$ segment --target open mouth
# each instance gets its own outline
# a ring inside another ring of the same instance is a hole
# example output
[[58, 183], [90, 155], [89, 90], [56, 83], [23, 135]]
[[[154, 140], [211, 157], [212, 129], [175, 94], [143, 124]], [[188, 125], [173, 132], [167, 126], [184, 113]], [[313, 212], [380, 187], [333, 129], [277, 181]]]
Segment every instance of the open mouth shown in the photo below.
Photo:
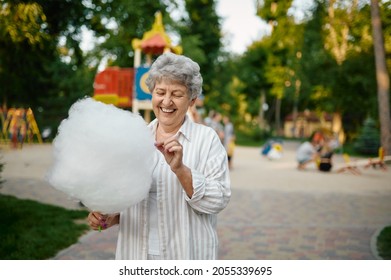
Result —
[[165, 108], [160, 107], [161, 111], [165, 113], [172, 113], [176, 110], [175, 109], [171, 109]]

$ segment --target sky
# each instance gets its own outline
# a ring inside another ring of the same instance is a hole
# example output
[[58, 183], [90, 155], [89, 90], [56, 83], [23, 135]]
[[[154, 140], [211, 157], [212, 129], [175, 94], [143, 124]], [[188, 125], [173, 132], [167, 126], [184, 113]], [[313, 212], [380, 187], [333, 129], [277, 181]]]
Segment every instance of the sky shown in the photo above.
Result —
[[[270, 33], [270, 29], [265, 21], [261, 20], [256, 14], [255, 0], [218, 0], [217, 5], [217, 14], [223, 18], [222, 30], [225, 38], [229, 43], [226, 44], [226, 49], [238, 54], [242, 54], [253, 41], [261, 39], [264, 36]], [[312, 1], [313, 0], [294, 0], [292, 4], [293, 8], [291, 11], [297, 19], [301, 19], [303, 16], [303, 11], [309, 7]]]
[[238, 54], [243, 53], [250, 44], [255, 40], [259, 39], [264, 35], [268, 34], [269, 30], [267, 23], [261, 20], [256, 14], [255, 1], [253, 0], [219, 0], [217, 4], [217, 14], [224, 19], [223, 20], [222, 28], [226, 44], [226, 49]]

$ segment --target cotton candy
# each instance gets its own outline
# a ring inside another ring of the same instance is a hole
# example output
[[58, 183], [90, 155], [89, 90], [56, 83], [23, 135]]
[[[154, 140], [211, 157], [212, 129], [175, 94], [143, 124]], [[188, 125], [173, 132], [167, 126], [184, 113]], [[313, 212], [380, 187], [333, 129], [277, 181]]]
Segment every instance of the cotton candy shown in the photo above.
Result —
[[82, 202], [85, 206], [94, 211], [99, 211], [106, 214], [119, 212], [141, 201], [147, 197], [152, 180], [152, 174], [156, 161], [156, 150], [151, 132], [144, 120], [138, 115], [122, 109], [96, 101], [91, 98], [85, 98], [76, 102], [70, 109], [68, 118], [62, 121], [59, 127], [58, 132], [53, 142], [53, 163], [47, 174], [46, 180], [55, 188]]

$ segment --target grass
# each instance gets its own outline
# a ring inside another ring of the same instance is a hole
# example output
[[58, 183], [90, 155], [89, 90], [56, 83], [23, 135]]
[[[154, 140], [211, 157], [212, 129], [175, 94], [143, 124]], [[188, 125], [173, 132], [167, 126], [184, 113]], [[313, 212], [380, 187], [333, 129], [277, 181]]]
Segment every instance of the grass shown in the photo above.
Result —
[[0, 227], [0, 259], [5, 260], [42, 260], [49, 259], [55, 256], [60, 250], [64, 249], [77, 242], [78, 238], [89, 229], [87, 224], [79, 221], [86, 219], [88, 212], [84, 210], [69, 210], [59, 207], [40, 203], [30, 200], [24, 200], [18, 199], [12, 196], [0, 195], [0, 211], [2, 218], [2, 224]]
[[380, 233], [377, 239], [377, 245], [378, 253], [381, 258], [385, 260], [391, 260], [391, 225], [386, 227], [380, 232]]

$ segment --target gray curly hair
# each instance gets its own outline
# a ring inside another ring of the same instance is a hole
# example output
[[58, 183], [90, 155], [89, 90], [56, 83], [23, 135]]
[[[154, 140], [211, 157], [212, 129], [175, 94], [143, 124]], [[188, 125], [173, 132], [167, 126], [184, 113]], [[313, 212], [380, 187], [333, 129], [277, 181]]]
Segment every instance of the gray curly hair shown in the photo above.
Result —
[[195, 99], [201, 94], [202, 90], [202, 84], [203, 80], [200, 72], [200, 68], [198, 64], [189, 58], [185, 56], [181, 55], [177, 55], [173, 53], [164, 53], [156, 59], [149, 70], [149, 74], [146, 80], [146, 84], [150, 92], [152, 92], [157, 82], [159, 82], [165, 79], [177, 82], [183, 85], [187, 88], [190, 99]]

